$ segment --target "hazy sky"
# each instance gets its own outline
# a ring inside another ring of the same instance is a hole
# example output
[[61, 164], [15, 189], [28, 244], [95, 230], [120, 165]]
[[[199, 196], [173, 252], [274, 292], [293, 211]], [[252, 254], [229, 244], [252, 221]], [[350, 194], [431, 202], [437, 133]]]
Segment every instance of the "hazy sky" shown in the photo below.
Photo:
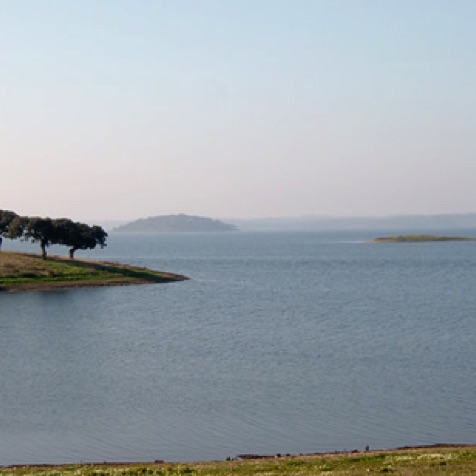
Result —
[[71, 218], [79, 220], [128, 219], [162, 214], [183, 213], [220, 217], [419, 214], [476, 212], [476, 0], [0, 0], [0, 209], [11, 209], [21, 214]]

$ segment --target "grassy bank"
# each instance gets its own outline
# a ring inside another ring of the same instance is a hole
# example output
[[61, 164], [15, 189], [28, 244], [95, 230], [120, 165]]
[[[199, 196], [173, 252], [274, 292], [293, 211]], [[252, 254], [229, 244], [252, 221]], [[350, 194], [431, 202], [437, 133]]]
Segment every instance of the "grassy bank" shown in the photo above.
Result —
[[371, 241], [378, 243], [407, 243], [430, 242], [458, 241], [475, 241], [475, 238], [455, 236], [444, 236], [424, 234], [412, 234], [410, 235], [400, 235], [376, 238]]
[[118, 285], [160, 283], [185, 280], [184, 276], [116, 263], [63, 258], [55, 256], [51, 256], [45, 261], [39, 255], [23, 253], [0, 251], [0, 290], [7, 291], [20, 291], [38, 289], [47, 289], [71, 287]]
[[389, 474], [411, 476], [456, 475], [462, 476], [476, 474], [476, 446], [465, 447], [438, 447], [380, 451], [277, 457], [215, 462], [178, 464], [160, 462], [133, 464], [122, 463], [84, 464], [79, 465], [12, 467], [0, 469], [0, 476], [20, 475], [25, 476], [48, 476], [71, 475], [86, 476], [101, 475], [105, 476], [126, 475], [132, 476], [147, 475], [167, 476], [178, 475], [216, 476], [237, 475], [241, 476], [254, 475], [331, 475], [335, 476], [352, 475], [356, 476]]

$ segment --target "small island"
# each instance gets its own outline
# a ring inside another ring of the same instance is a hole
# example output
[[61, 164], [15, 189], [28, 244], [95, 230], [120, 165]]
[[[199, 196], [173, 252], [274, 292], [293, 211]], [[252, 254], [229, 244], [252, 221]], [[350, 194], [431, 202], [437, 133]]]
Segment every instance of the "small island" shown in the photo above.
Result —
[[45, 261], [40, 255], [25, 253], [0, 251], [0, 291], [52, 290], [50, 289], [96, 286], [108, 286], [161, 283], [188, 280], [185, 276], [112, 262], [62, 258], [58, 256], [51, 256]]
[[192, 232], [228, 232], [237, 230], [235, 226], [218, 220], [205, 217], [186, 215], [182, 213], [177, 215], [171, 215], [157, 216], [146, 218], [142, 218], [117, 227], [112, 231], [119, 232], [142, 233], [168, 233], [173, 232], [177, 233]]
[[455, 236], [446, 236], [423, 234], [411, 234], [407, 235], [399, 235], [384, 237], [380, 237], [370, 240], [375, 243], [409, 243], [432, 242], [460, 241], [476, 241], [476, 238]]

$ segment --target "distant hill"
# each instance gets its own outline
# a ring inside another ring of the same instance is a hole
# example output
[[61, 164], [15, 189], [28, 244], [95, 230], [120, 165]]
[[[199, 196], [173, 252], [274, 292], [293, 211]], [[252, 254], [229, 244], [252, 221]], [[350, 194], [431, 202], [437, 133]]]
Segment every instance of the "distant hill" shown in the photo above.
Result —
[[221, 221], [205, 217], [185, 215], [186, 214], [180, 214], [176, 215], [172, 215], [158, 216], [139, 219], [129, 223], [124, 224], [113, 229], [113, 231], [120, 232], [210, 232], [217, 232], [234, 231], [238, 230], [235, 226]]

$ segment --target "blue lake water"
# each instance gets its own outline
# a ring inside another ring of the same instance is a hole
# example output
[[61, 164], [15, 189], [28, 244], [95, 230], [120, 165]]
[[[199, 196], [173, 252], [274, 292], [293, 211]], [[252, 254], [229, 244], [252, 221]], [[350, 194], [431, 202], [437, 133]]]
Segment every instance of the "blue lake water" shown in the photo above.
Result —
[[[395, 447], [405, 445], [476, 442], [476, 243], [372, 244], [366, 240], [384, 233], [372, 231], [343, 232], [110, 235], [108, 248], [77, 255], [119, 261], [184, 274], [192, 280], [170, 284], [0, 294], [0, 464], [154, 460], [179, 461], [221, 459], [243, 453], [269, 454]], [[25, 248], [21, 243], [4, 242], [4, 249]], [[451, 234], [476, 235], [476, 230], [465, 231]], [[51, 252], [66, 254], [60, 247]]]

